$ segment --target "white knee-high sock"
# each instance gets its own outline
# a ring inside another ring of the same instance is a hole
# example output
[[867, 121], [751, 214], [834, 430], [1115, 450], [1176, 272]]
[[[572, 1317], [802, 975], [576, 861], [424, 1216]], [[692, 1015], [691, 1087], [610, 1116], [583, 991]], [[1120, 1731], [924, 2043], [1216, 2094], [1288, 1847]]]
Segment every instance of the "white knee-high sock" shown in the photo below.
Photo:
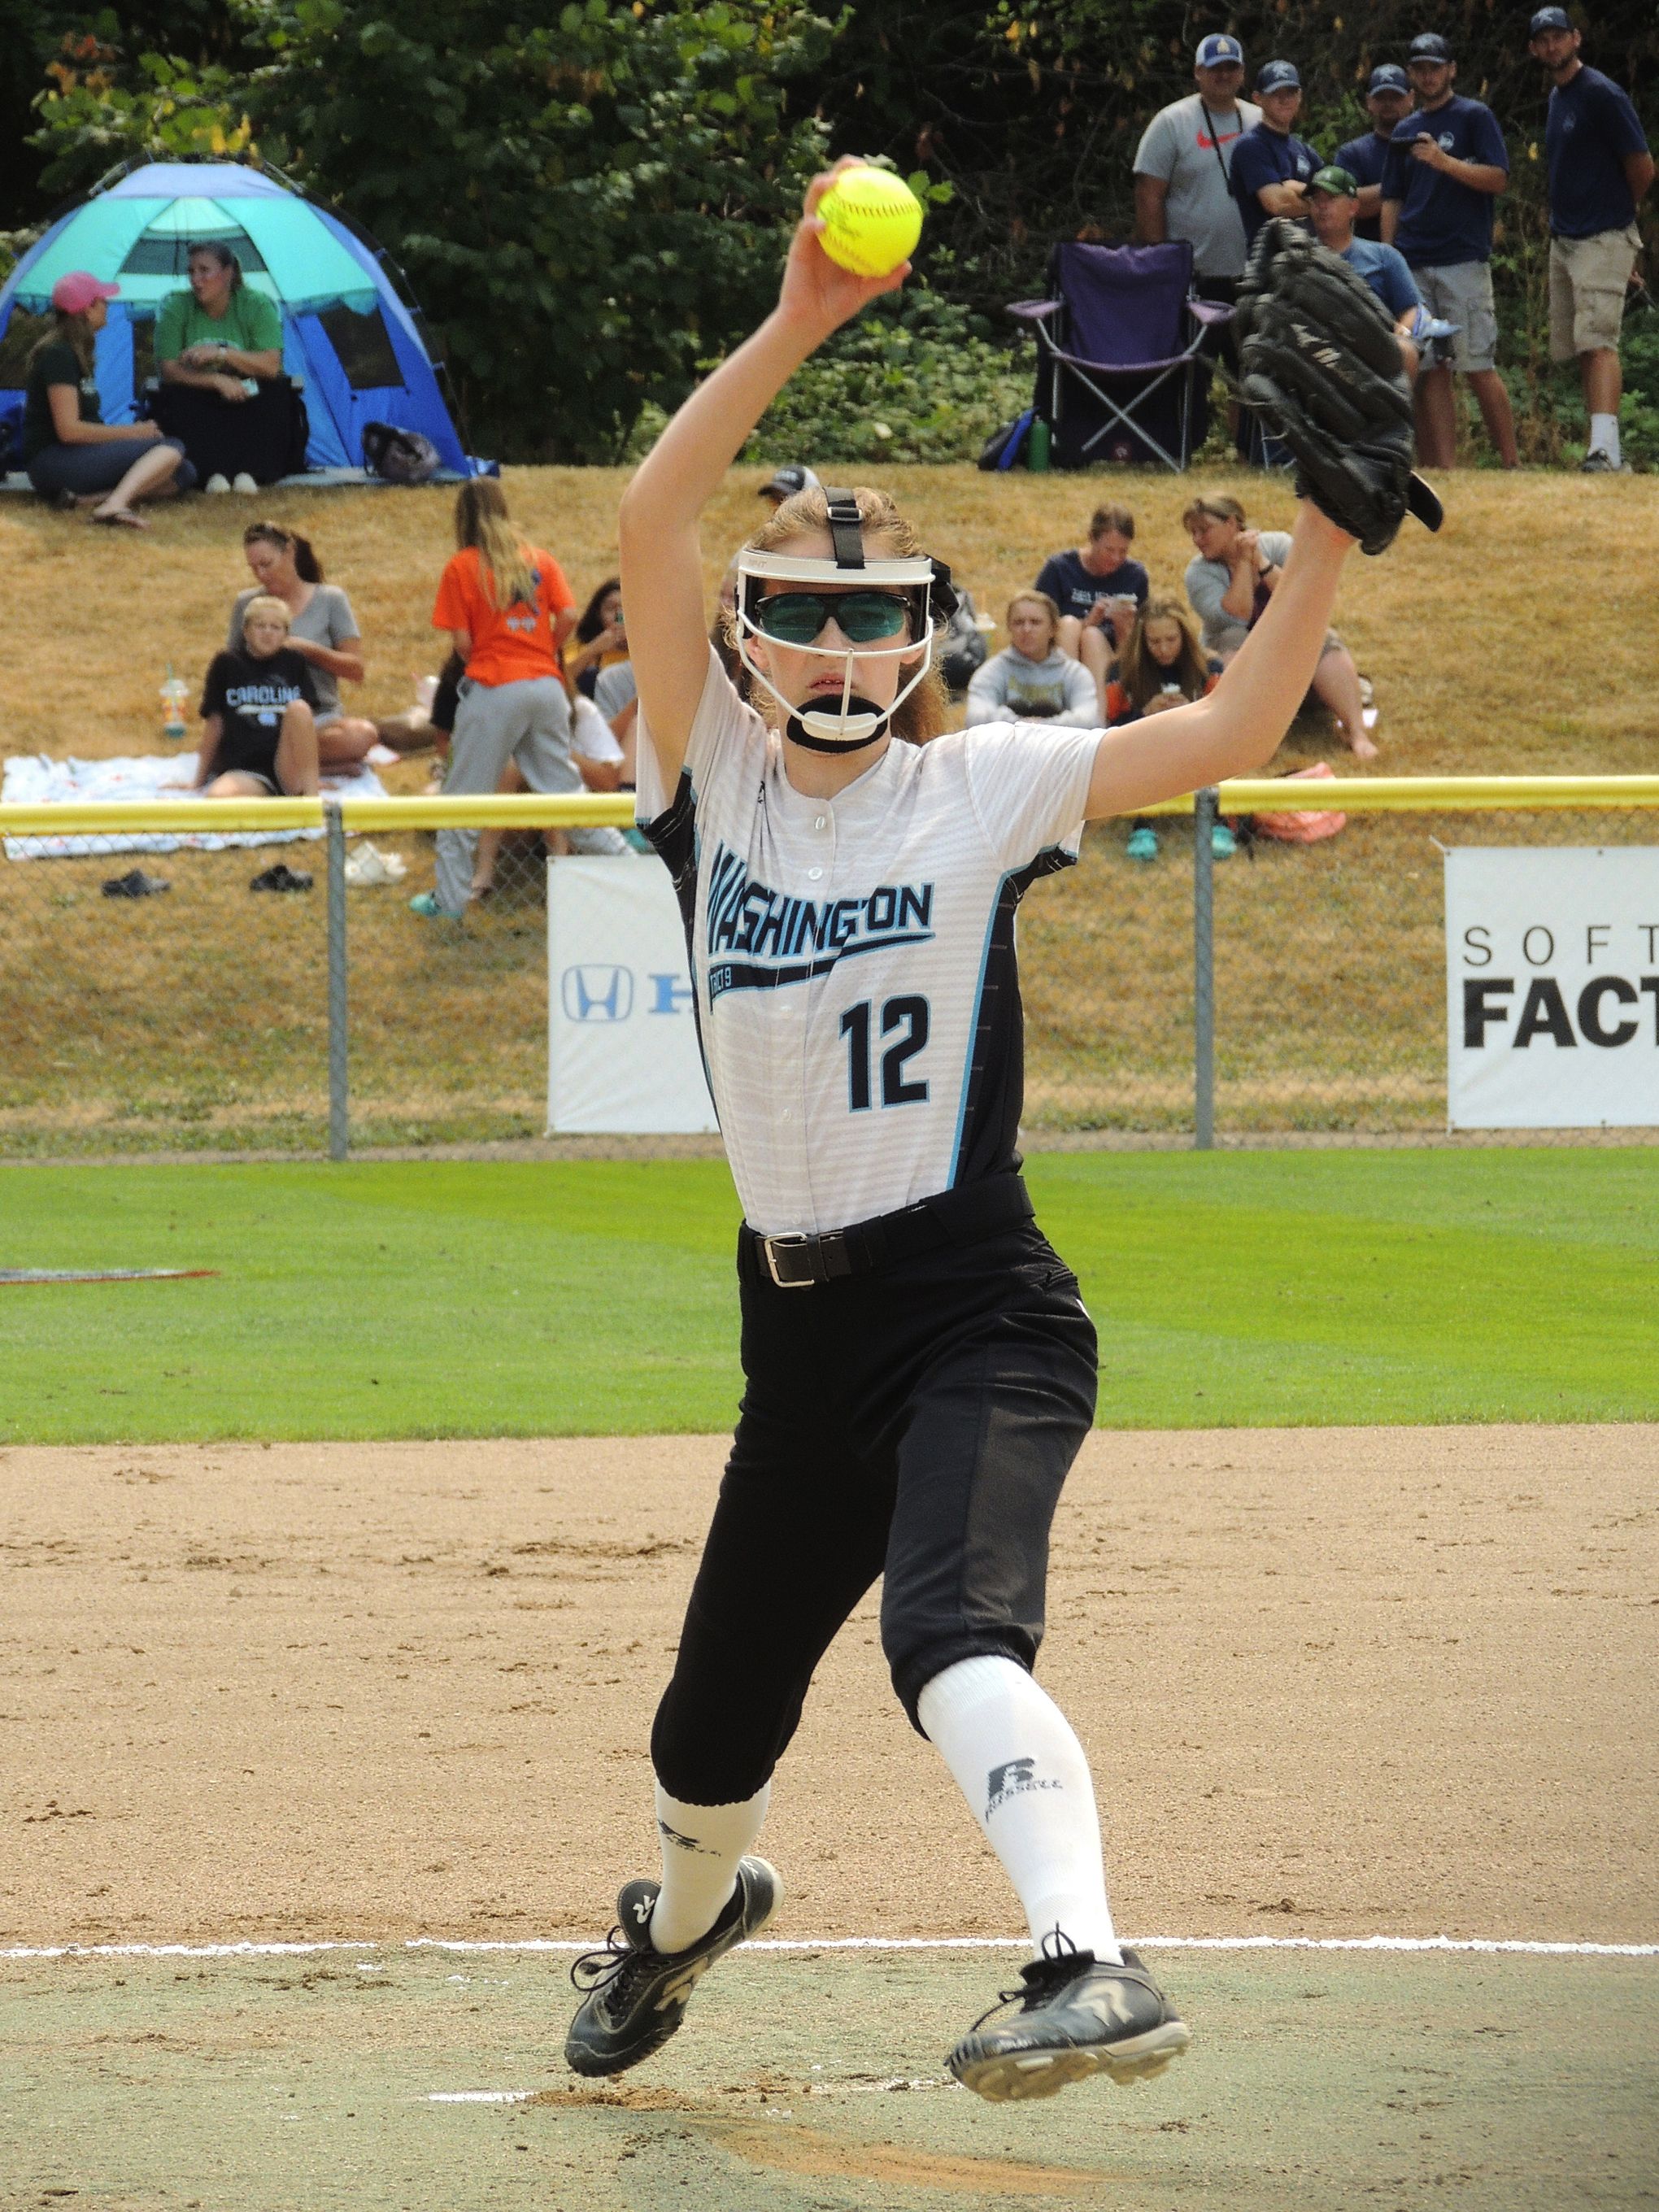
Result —
[[1073, 1729], [1054, 1702], [1016, 1662], [1000, 1656], [977, 1656], [949, 1667], [926, 1686], [919, 1701], [919, 1718], [959, 1785], [1020, 1898], [1036, 1949], [1058, 1925], [1076, 1947], [1114, 1964], [1121, 1959], [1106, 1896], [1097, 1813], [1086, 1758]]
[[653, 1948], [668, 1954], [685, 1949], [712, 1928], [733, 1892], [738, 1861], [759, 1835], [769, 1798], [769, 1783], [748, 1801], [708, 1807], [674, 1799], [659, 1783], [656, 1786], [656, 1814], [663, 1863], [662, 1887], [651, 1917], [650, 1933]]

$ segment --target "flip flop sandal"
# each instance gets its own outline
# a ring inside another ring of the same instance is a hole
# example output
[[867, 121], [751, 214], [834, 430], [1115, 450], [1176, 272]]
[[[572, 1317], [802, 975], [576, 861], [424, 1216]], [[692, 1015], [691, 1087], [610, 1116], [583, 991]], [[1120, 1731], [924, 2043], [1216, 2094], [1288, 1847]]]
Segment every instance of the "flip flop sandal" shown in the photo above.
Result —
[[313, 878], [309, 872], [291, 871], [283, 862], [275, 864], [251, 880], [250, 890], [253, 891], [289, 892], [307, 892], [312, 889]]

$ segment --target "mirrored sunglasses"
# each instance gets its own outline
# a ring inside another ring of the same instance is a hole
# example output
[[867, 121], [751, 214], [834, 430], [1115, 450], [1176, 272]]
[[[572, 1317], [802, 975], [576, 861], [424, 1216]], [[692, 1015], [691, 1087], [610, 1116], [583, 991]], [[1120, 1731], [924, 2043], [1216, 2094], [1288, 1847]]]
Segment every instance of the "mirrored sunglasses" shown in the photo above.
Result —
[[813, 643], [833, 618], [848, 641], [860, 645], [894, 637], [904, 630], [910, 611], [909, 602], [902, 593], [866, 588], [837, 594], [786, 591], [761, 599], [753, 610], [753, 618], [763, 634], [779, 641], [799, 647]]

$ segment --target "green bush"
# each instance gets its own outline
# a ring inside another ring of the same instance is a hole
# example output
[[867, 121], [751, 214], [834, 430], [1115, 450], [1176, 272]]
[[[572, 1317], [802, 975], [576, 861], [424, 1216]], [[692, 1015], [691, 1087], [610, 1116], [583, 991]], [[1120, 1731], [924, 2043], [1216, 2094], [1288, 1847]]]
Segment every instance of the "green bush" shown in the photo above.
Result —
[[1030, 357], [996, 342], [987, 319], [921, 283], [913, 283], [901, 296], [880, 301], [832, 339], [792, 378], [743, 451], [744, 461], [903, 462], [935, 463], [975, 459], [993, 430], [1030, 404], [1032, 375]]

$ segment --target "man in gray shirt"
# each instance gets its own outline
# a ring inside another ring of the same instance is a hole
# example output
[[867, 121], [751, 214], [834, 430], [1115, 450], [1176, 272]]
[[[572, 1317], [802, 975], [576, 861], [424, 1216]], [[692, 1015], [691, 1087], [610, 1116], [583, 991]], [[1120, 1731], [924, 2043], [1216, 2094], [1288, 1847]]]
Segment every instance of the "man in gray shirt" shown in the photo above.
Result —
[[1198, 45], [1195, 59], [1196, 93], [1164, 107], [1153, 117], [1142, 137], [1133, 163], [1137, 240], [1145, 244], [1185, 239], [1193, 244], [1200, 295], [1231, 301], [1246, 263], [1244, 231], [1231, 183], [1231, 152], [1239, 138], [1261, 121], [1261, 108], [1238, 98], [1244, 75], [1244, 52], [1238, 40], [1226, 34], [1210, 34]]

